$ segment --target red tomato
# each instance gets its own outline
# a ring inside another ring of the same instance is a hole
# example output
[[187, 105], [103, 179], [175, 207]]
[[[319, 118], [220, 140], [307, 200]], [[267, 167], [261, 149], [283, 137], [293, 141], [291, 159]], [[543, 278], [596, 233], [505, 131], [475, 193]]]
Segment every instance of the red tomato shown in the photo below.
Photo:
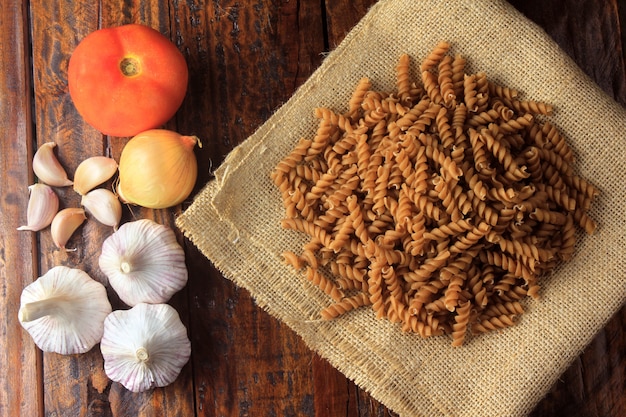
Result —
[[188, 70], [184, 57], [175, 45], [167, 38], [157, 31], [147, 26], [138, 24], [130, 24], [121, 26], [97, 30], [84, 38], [75, 49], [69, 61], [68, 74], [69, 92], [76, 108], [85, 121], [103, 133], [114, 136], [133, 136], [143, 131], [161, 126], [172, 117], [181, 105], [187, 90]]

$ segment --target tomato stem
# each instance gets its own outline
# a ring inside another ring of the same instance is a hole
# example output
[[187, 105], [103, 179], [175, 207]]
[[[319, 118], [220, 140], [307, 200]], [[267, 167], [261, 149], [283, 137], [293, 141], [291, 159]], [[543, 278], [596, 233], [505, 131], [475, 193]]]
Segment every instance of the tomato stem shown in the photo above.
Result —
[[137, 59], [130, 57], [124, 57], [120, 63], [120, 69], [123, 75], [130, 77], [138, 75], [140, 71], [140, 67], [139, 62]]

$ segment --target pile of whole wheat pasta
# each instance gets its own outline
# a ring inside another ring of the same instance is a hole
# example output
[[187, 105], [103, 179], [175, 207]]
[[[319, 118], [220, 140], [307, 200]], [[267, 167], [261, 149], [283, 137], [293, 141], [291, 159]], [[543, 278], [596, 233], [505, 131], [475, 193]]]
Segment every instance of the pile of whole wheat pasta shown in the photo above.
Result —
[[520, 98], [515, 90], [492, 83], [484, 73], [467, 74], [466, 59], [458, 54], [452, 56], [448, 42], [440, 42], [419, 65], [419, 77], [412, 76], [410, 56], [402, 54], [396, 66], [396, 91], [388, 92], [374, 91], [370, 80], [363, 77], [356, 87], [345, 114], [321, 107], [314, 112], [320, 123], [314, 137], [302, 138], [289, 155], [279, 162], [270, 176], [282, 194], [286, 214], [282, 226], [311, 236], [300, 253], [285, 251], [285, 260], [330, 297], [329, 305], [321, 310], [321, 318], [332, 319], [361, 306], [371, 305], [377, 317], [400, 323], [403, 331], [412, 331], [424, 337], [450, 333], [453, 346], [462, 345], [468, 332], [479, 333], [511, 326], [524, 310], [520, 301], [527, 296], [538, 297], [539, 277], [573, 255], [577, 226], [592, 234], [597, 224], [586, 214], [598, 189], [573, 172], [573, 153], [559, 130], [546, 120], [553, 110], [548, 104]]

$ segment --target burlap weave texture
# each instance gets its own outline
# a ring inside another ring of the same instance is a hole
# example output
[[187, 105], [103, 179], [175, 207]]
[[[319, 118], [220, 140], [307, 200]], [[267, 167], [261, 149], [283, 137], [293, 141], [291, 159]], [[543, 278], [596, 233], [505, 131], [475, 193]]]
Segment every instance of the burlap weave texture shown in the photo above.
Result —
[[[626, 299], [626, 213], [624, 209], [626, 161], [623, 135], [626, 130], [626, 111], [604, 93], [535, 25], [502, 0], [383, 0], [377, 3], [294, 96], [249, 138], [229, 154], [211, 181], [176, 222], [183, 232], [225, 276], [250, 292], [260, 306], [295, 330], [309, 346], [373, 396], [402, 416], [521, 416], [527, 414]], [[602, 191], [589, 214], [600, 224], [596, 234], [587, 237], [580, 234], [574, 258], [541, 280], [541, 300], [527, 302], [527, 311], [516, 326], [504, 331], [470, 338], [461, 349], [452, 347], [448, 336], [423, 339], [413, 334], [402, 334], [397, 324], [375, 319], [372, 309], [364, 308], [333, 321], [321, 321], [319, 309], [329, 304], [329, 299], [282, 262], [282, 252], [290, 249], [298, 254], [307, 237], [279, 227], [284, 214], [280, 194], [268, 174], [302, 137], [311, 137], [319, 124], [312, 111], [321, 105], [343, 113], [358, 79], [367, 75], [378, 90], [391, 91], [395, 85], [395, 67], [399, 55], [406, 52], [418, 63], [439, 40], [450, 41], [453, 52], [466, 56], [471, 71], [484, 71], [492, 81], [518, 89], [524, 97], [551, 103], [556, 110], [550, 119], [568, 139], [575, 153], [575, 170]]]

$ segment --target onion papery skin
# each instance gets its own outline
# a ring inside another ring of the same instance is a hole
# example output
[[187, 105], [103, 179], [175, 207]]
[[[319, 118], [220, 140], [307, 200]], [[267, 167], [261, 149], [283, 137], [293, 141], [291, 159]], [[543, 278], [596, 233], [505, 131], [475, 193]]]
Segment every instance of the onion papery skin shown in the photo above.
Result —
[[141, 133], [131, 138], [122, 151], [119, 164], [119, 180], [116, 191], [121, 202], [154, 209], [168, 208], [178, 205], [190, 195], [195, 185], [197, 177], [197, 162], [194, 152], [195, 145], [200, 143], [198, 138], [194, 136], [185, 136], [173, 131], [164, 129], [153, 129]]

